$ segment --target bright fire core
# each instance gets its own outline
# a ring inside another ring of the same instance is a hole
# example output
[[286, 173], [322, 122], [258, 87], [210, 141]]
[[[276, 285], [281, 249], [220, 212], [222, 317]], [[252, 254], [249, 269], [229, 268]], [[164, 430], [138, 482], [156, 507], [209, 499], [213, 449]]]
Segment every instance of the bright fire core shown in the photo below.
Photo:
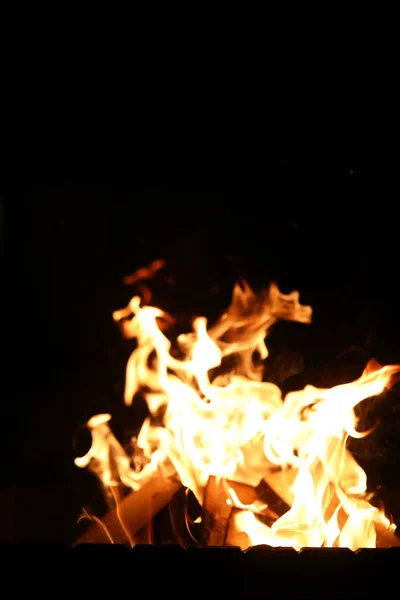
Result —
[[[279, 319], [311, 324], [312, 308], [299, 303], [299, 292], [284, 295], [274, 283], [262, 294], [255, 294], [246, 283], [235, 285], [230, 307], [210, 329], [205, 317], [195, 318], [190, 332], [171, 339], [165, 334], [174, 319], [160, 309], [145, 304], [145, 300], [135, 295], [127, 307], [113, 313], [114, 321], [119, 322], [125, 337], [136, 339], [137, 344], [128, 361], [126, 372], [125, 403], [130, 406], [138, 390], [145, 396], [149, 411], [134, 445], [133, 457], [123, 449], [108, 427], [109, 415], [95, 415], [88, 424], [92, 434], [92, 445], [88, 453], [75, 461], [78, 466], [91, 468], [108, 490], [126, 486], [134, 494], [156, 472], [174, 473], [202, 504], [207, 483], [210, 477], [226, 482], [229, 503], [238, 509], [235, 513], [235, 530], [246, 533], [246, 546], [266, 543], [271, 546], [308, 547], [375, 547], [379, 531], [393, 531], [394, 527], [382, 511], [368, 502], [366, 474], [347, 448], [348, 437], [365, 437], [369, 432], [358, 432], [354, 407], [364, 400], [381, 393], [393, 383], [394, 375], [400, 371], [397, 365], [381, 366], [371, 360], [358, 380], [328, 389], [319, 389], [310, 385], [283, 398], [280, 389], [275, 384], [262, 381], [262, 360], [269, 356], [265, 340], [269, 328]], [[257, 518], [254, 505], [244, 505], [229, 485], [230, 481], [256, 487], [263, 479], [273, 487], [277, 472], [281, 474], [278, 491], [290, 509], [268, 526]]]

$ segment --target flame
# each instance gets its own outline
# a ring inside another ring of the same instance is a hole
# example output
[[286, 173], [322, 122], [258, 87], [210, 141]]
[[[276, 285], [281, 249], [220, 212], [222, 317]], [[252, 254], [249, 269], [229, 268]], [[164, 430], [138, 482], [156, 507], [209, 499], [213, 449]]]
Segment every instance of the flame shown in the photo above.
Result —
[[[276, 546], [344, 546], [353, 549], [376, 546], [376, 524], [388, 530], [391, 526], [386, 516], [366, 500], [367, 476], [347, 448], [348, 437], [363, 437], [370, 432], [358, 432], [355, 406], [367, 398], [380, 394], [393, 383], [394, 375], [400, 371], [397, 365], [382, 366], [371, 360], [358, 380], [328, 389], [320, 389], [310, 385], [283, 398], [276, 384], [262, 381], [262, 370], [255, 359], [256, 352], [262, 361], [269, 355], [265, 340], [271, 326], [280, 319], [311, 324], [312, 308], [300, 304], [298, 291], [283, 295], [274, 283], [263, 293], [255, 294], [245, 281], [235, 286], [230, 307], [213, 326], [209, 327], [205, 317], [194, 318], [191, 331], [171, 341], [163, 330], [175, 320], [159, 308], [146, 305], [139, 296], [134, 296], [126, 308], [114, 312], [113, 317], [120, 325], [124, 335], [137, 341], [126, 367], [125, 404], [131, 405], [138, 390], [145, 396], [149, 412], [136, 439], [133, 460], [115, 438], [108, 424], [111, 415], [97, 415], [87, 423], [92, 433], [92, 445], [86, 456], [74, 460], [78, 467], [91, 467], [106, 488], [125, 486], [135, 491], [157, 470], [176, 471], [183, 486], [191, 490], [202, 504], [209, 476], [240, 482], [254, 486], [278, 468], [295, 474], [293, 483], [286, 485], [282, 495], [291, 508], [268, 527], [256, 517], [257, 506], [242, 504], [233, 489], [228, 489], [228, 502], [235, 507], [235, 527], [247, 534], [247, 546], [261, 543]], [[160, 260], [144, 270], [147, 277], [152, 276], [164, 263]], [[228, 373], [222, 367], [228, 362], [230, 368]], [[218, 366], [222, 372], [215, 375]]]

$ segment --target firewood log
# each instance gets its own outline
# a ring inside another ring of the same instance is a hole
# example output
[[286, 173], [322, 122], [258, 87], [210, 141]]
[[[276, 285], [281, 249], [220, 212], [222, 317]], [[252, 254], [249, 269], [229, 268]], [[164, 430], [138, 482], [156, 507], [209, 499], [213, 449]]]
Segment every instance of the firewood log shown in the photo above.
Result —
[[240, 531], [236, 526], [235, 519], [236, 515], [240, 513], [242, 509], [233, 508], [230, 518], [228, 526], [226, 535], [225, 544], [231, 546], [236, 546], [241, 548], [244, 550], [248, 548], [251, 544], [249, 537], [245, 531]]
[[[292, 485], [297, 475], [296, 469], [288, 469], [267, 475], [264, 479], [277, 495], [282, 498], [289, 508], [293, 504], [294, 496], [292, 489]], [[376, 548], [396, 547], [400, 547], [400, 539], [396, 533], [396, 527], [387, 528], [380, 522], [374, 522], [376, 534]], [[325, 511], [325, 517], [328, 518], [332, 515], [338, 506], [340, 500], [334, 494]], [[229, 529], [229, 543], [236, 539], [242, 542], [244, 547], [246, 546], [243, 532], [239, 537]], [[347, 516], [341, 508], [338, 515], [339, 525], [343, 526]]]
[[[225, 544], [232, 512], [235, 501], [244, 506], [251, 506], [253, 511], [274, 521], [289, 508], [272, 490], [265, 481], [261, 481], [259, 485], [254, 487], [234, 481], [219, 479], [211, 475], [208, 481], [204, 496], [202, 533], [201, 540], [203, 544], [208, 545], [220, 546]], [[233, 502], [232, 491], [236, 497]], [[272, 505], [277, 511], [272, 510]]]
[[[167, 479], [158, 471], [137, 491], [132, 492], [121, 500], [116, 507], [105, 515], [102, 520], [114, 543], [121, 544], [128, 542], [133, 546], [135, 542], [135, 534], [151, 520], [168, 502], [182, 484], [176, 479]], [[85, 532], [75, 541], [74, 545], [81, 543], [108, 543], [109, 539], [101, 525], [97, 522], [93, 522]]]
[[[218, 480], [214, 477], [210, 477], [205, 492], [201, 542], [206, 545], [238, 545], [242, 547], [248, 547], [248, 536], [243, 532], [236, 531], [230, 524], [238, 510], [226, 502], [229, 497], [228, 488], [232, 488], [243, 505], [258, 504], [259, 508], [253, 512], [275, 519], [281, 516], [292, 505], [294, 497], [291, 487], [298, 473], [293, 468], [270, 473], [255, 487], [232, 481]], [[117, 507], [105, 515], [102, 521], [114, 543], [123, 544], [128, 542], [132, 545], [145, 539], [136, 539], [154, 516], [166, 505], [181, 486], [177, 479], [165, 479], [158, 471], [146, 482], [140, 490], [131, 493], [120, 501]], [[110, 540], [101, 524], [93, 522], [86, 531], [75, 541], [74, 545], [81, 543], [105, 543]], [[393, 528], [386, 528], [380, 523], [375, 523], [376, 547], [385, 547], [400, 546], [400, 541]], [[325, 515], [332, 515], [339, 502], [335, 495], [325, 511]], [[343, 514], [339, 514], [339, 522], [347, 517]]]
[[[225, 545], [237, 546], [245, 550], [251, 545], [250, 539], [246, 532], [238, 530], [235, 522], [235, 518], [242, 510], [234, 508], [231, 513], [225, 539]], [[380, 524], [375, 523], [376, 539], [376, 547], [381, 548], [400, 547], [400, 540], [397, 536], [393, 528], [386, 528]]]
[[400, 540], [396, 533], [397, 530], [393, 528], [388, 529], [384, 527], [379, 523], [375, 523], [376, 539], [376, 547], [379, 548], [400, 547]]
[[226, 484], [224, 480], [217, 480], [215, 476], [210, 476], [205, 489], [204, 498], [201, 537], [201, 543], [206, 545], [217, 546], [224, 546], [230, 515], [232, 511], [232, 505], [227, 504], [226, 500], [228, 499]]
[[[265, 479], [270, 487], [290, 506], [293, 504], [294, 497], [292, 489], [292, 485], [297, 475], [296, 469], [288, 469], [268, 476]], [[395, 528], [386, 528], [381, 522], [374, 522], [376, 534], [376, 547], [380, 548], [400, 546], [400, 540], [395, 532]], [[325, 511], [325, 518], [329, 518], [335, 511], [339, 504], [339, 500], [335, 494], [330, 501]], [[338, 515], [339, 525], [343, 526], [347, 516], [341, 508]]]

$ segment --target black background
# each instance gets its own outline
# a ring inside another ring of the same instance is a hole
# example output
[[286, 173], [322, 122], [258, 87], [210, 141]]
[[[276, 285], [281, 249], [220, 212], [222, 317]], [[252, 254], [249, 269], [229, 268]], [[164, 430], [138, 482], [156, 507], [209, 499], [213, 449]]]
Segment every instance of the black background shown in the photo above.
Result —
[[[354, 164], [343, 160], [319, 159], [278, 159], [226, 169], [181, 168], [145, 170], [101, 184], [72, 181], [49, 184], [8, 183], [3, 186], [2, 277], [3, 366], [2, 385], [2, 500], [1, 539], [72, 542], [78, 530], [75, 523], [82, 506], [98, 507], [100, 493], [92, 475], [75, 467], [72, 459], [84, 449], [80, 427], [95, 412], [112, 412], [114, 431], [123, 438], [125, 422], [133, 417], [122, 401], [124, 368], [129, 349], [111, 318], [112, 311], [125, 305], [134, 291], [122, 283], [123, 276], [159, 257], [167, 260], [166, 273], [174, 277], [175, 285], [155, 284], [157, 304], [173, 313], [199, 313], [215, 319], [227, 305], [234, 280], [245, 276], [256, 288], [276, 279], [284, 292], [299, 288], [302, 302], [314, 306], [313, 326], [278, 325], [270, 340], [271, 358], [283, 351], [299, 352], [305, 360], [305, 372], [290, 383], [295, 387], [307, 382], [330, 385], [357, 376], [370, 355], [384, 363], [400, 362], [399, 326], [397, 292], [398, 223], [391, 199], [376, 173], [374, 179], [357, 177]], [[380, 403], [381, 426], [365, 446], [358, 448], [367, 464], [373, 486], [382, 485], [385, 500], [397, 520], [400, 516], [398, 471], [400, 414], [398, 396], [394, 390]], [[339, 356], [354, 345], [358, 349]]]

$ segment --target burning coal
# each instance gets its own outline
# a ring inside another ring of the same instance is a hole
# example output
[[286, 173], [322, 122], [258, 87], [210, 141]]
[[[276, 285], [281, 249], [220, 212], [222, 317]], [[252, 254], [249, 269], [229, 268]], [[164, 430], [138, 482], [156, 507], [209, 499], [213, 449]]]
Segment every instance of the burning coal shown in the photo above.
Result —
[[[129, 406], [139, 390], [145, 398], [149, 412], [134, 443], [134, 455], [128, 454], [114, 436], [109, 426], [110, 414], [93, 416], [88, 423], [92, 436], [92, 446], [86, 455], [75, 460], [76, 466], [93, 469], [107, 492], [111, 491], [116, 503], [116, 517], [127, 539], [134, 545], [136, 533], [148, 518], [148, 498], [152, 498], [153, 513], [166, 504], [179, 485], [191, 490], [206, 512], [214, 515], [206, 543], [239, 545], [243, 548], [257, 544], [295, 547], [348, 547], [352, 549], [389, 545], [395, 528], [384, 513], [367, 500], [367, 476], [347, 448], [348, 437], [365, 437], [369, 432], [358, 432], [355, 406], [366, 399], [381, 393], [392, 384], [400, 366], [382, 366], [371, 360], [358, 380], [328, 389], [319, 389], [310, 385], [283, 398], [279, 386], [262, 380], [260, 362], [269, 356], [265, 340], [272, 325], [280, 319], [311, 324], [312, 308], [299, 303], [299, 293], [282, 294], [274, 283], [262, 294], [255, 294], [246, 283], [235, 285], [229, 308], [211, 328], [204, 317], [193, 319], [192, 330], [171, 341], [164, 332], [174, 320], [169, 314], [146, 303], [151, 297], [146, 287], [142, 297], [134, 296], [128, 306], [113, 314], [125, 337], [134, 338], [137, 344], [127, 363], [124, 399]], [[262, 484], [269, 486], [285, 503], [287, 509], [279, 515], [259, 491]], [[163, 263], [158, 260], [155, 268], [143, 269], [153, 277]], [[131, 490], [128, 500], [119, 500], [123, 489]], [[220, 366], [230, 364], [229, 373]]]

